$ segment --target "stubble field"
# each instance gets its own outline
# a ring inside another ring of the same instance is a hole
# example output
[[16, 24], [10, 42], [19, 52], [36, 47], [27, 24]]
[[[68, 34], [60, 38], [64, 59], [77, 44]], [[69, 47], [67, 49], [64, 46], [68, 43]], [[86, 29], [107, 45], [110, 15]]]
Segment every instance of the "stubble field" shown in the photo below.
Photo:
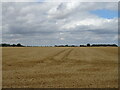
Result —
[[2, 86], [4, 88], [55, 88], [117, 88], [118, 86], [118, 48], [116, 47], [18, 47], [20, 48], [14, 47], [4, 47], [6, 48], [2, 48], [2, 71], [3, 74], [2, 79], [3, 79]]

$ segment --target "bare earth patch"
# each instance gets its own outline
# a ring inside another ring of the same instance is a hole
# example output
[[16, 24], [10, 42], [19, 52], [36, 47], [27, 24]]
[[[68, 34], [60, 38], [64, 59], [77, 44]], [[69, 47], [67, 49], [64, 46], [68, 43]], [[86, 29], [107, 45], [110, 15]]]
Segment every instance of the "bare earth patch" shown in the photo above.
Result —
[[3, 52], [2, 51], [3, 57], [2, 55], [3, 75], [3, 88], [54, 88], [117, 88], [118, 86], [118, 48], [116, 47], [68, 47], [70, 48], [62, 47], [30, 47], [18, 48], [14, 48], [10, 47], [12, 48], [2, 48]]

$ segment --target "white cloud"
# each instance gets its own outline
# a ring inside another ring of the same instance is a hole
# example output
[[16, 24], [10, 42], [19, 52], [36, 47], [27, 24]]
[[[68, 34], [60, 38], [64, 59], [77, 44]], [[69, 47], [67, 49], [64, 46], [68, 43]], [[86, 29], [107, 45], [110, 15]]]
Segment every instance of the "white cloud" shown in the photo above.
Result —
[[77, 2], [75, 1], [84, 2], [119, 2], [119, 0], [1, 0], [1, 2]]
[[[62, 43], [77, 44], [91, 42], [91, 43], [95, 42], [104, 42], [108, 43], [117, 41], [116, 37], [117, 31], [117, 22], [118, 24], [117, 18], [108, 19], [100, 17], [89, 12], [92, 10], [104, 9], [111, 10], [117, 10], [117, 3], [103, 3], [105, 2], [99, 3], [95, 3], [91, 2], [91, 3], [70, 2], [66, 3], [62, 2], [43, 2], [41, 3], [3, 3], [3, 8], [2, 6], [3, 11], [2, 16], [3, 14], [3, 41], [6, 42], [16, 43], [19, 42], [26, 44], [30, 44], [35, 45], [33, 44], [37, 42], [38, 45], [48, 44], [52, 45]], [[13, 40], [16, 39], [16, 41]]]
[[37, 0], [1, 0], [1, 2], [35, 2]]

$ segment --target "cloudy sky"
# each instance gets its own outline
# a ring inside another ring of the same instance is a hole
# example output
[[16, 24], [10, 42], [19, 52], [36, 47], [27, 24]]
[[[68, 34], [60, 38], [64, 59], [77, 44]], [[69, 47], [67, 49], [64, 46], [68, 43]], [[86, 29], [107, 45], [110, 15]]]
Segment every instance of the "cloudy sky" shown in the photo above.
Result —
[[20, 43], [24, 45], [53, 45], [66, 44], [73, 45], [71, 44], [77, 45], [91, 43], [91, 44], [102, 43], [116, 43], [117, 45], [118, 39], [118, 3], [116, 2], [95, 2], [97, 3], [91, 2], [77, 2], [79, 1], [73, 2], [64, 2], [59, 2], [22, 2], [6, 2], [2, 3], [2, 29], [3, 43], [12, 43], [10, 44], [16, 43]]

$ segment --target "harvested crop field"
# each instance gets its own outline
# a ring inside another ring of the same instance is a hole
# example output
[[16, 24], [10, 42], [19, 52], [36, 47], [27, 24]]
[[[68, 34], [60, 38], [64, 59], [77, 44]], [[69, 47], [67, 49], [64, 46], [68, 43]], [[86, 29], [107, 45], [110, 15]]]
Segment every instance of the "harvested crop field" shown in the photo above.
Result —
[[18, 47], [20, 48], [14, 47], [4, 47], [6, 48], [2, 48], [2, 52], [3, 56], [2, 55], [3, 75], [3, 88], [53, 88], [109, 88], [117, 88], [118, 86], [118, 48], [116, 47]]

